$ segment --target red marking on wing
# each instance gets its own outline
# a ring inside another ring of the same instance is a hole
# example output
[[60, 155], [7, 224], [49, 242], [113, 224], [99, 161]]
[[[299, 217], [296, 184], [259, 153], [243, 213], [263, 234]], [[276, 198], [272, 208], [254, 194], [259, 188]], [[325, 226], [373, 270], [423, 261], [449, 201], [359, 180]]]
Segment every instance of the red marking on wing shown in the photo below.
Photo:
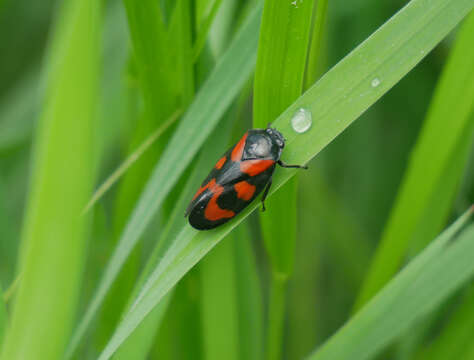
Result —
[[226, 160], [226, 156], [224, 156], [216, 163], [215, 168], [219, 170], [220, 170], [225, 163], [227, 159]]
[[238, 143], [237, 143], [232, 151], [231, 156], [231, 160], [235, 162], [241, 161], [243, 152], [245, 146], [245, 142], [248, 134], [246, 133], [245, 133]]
[[200, 187], [194, 196], [193, 199], [194, 200], [203, 192], [207, 189], [209, 188], [212, 192], [216, 185], [216, 180], [213, 178], [206, 184], [205, 185]]
[[219, 220], [223, 218], [231, 218], [235, 216], [235, 212], [233, 211], [220, 208], [217, 202], [218, 197], [221, 195], [225, 188], [217, 184], [216, 183], [212, 190], [214, 194], [207, 205], [205, 209], [204, 215], [206, 219], [210, 221], [214, 221]]
[[251, 176], [253, 176], [257, 175], [266, 170], [275, 163], [274, 160], [262, 160], [256, 159], [258, 160], [250, 160], [244, 161], [240, 163], [240, 170], [245, 173]]
[[251, 200], [256, 190], [256, 186], [253, 185], [245, 181], [242, 181], [235, 184], [234, 187], [237, 193], [237, 197], [243, 200], [247, 201]]

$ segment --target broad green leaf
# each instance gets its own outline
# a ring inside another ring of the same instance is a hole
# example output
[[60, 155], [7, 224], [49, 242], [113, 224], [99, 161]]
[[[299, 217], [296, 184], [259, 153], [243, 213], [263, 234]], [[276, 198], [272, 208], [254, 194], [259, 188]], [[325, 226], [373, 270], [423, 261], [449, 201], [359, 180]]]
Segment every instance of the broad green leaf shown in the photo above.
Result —
[[[287, 137], [287, 144], [283, 158], [288, 163], [306, 163], [319, 152], [396, 83], [426, 55], [470, 11], [473, 6], [469, 0], [413, 0], [324, 76], [280, 116], [273, 124]], [[186, 224], [145, 285], [138, 300], [125, 317], [99, 359], [108, 359], [113, 353], [171, 288], [214, 246], [237, 225], [260, 205], [254, 202], [231, 222], [211, 231], [196, 231]], [[313, 113], [313, 127], [305, 134], [296, 134], [291, 128], [290, 121], [295, 112], [302, 107], [306, 108]], [[295, 175], [295, 171], [281, 171], [276, 174], [271, 194], [291, 177]], [[178, 148], [172, 148], [184, 159], [191, 155], [195, 150], [188, 140], [184, 141], [188, 144], [189, 155], [183, 157]], [[147, 221], [130, 229], [140, 234]], [[201, 144], [200, 138], [193, 138], [193, 143]], [[149, 213], [138, 213], [143, 217], [150, 217]], [[157, 197], [152, 196], [147, 201], [157, 201]]]
[[136, 206], [115, 250], [94, 296], [74, 335], [70, 348], [73, 349], [83, 335], [127, 258], [166, 197], [192, 159], [195, 153], [204, 142], [249, 76], [254, 66], [257, 46], [257, 38], [261, 9], [257, 7], [254, 12], [238, 34], [197, 94], [195, 99], [181, 121], [160, 160], [156, 166]]
[[[450, 209], [456, 187], [461, 177], [472, 136], [473, 120], [471, 113], [474, 103], [474, 48], [471, 44], [474, 36], [474, 15], [471, 15], [462, 28], [437, 88], [425, 122], [413, 152], [396, 201], [357, 302], [357, 307], [361, 306], [383, 286], [397, 270], [412, 242], [424, 244], [437, 233], [442, 226]], [[447, 168], [461, 158], [459, 166]], [[466, 145], [460, 146], [461, 142]]]
[[86, 218], [80, 215], [92, 188], [93, 180], [93, 128], [96, 123], [96, 103], [98, 88], [100, 25], [100, 3], [90, 0], [72, 0], [64, 3], [57, 15], [47, 68], [48, 84], [36, 136], [30, 194], [24, 226], [20, 257], [20, 270], [22, 277], [15, 299], [9, 330], [6, 335], [0, 359], [58, 359], [62, 357], [70, 332], [79, 294], [87, 227]]
[[[353, 317], [334, 335], [308, 358], [312, 360], [322, 360], [329, 359], [334, 360], [352, 358], [363, 360], [371, 358], [398, 336], [415, 324], [418, 319], [433, 310], [449, 296], [471, 279], [474, 274], [474, 263], [470, 257], [474, 249], [474, 225], [472, 221], [473, 208], [471, 208], [427, 247], [424, 251], [411, 262], [392, 280], [363, 308]], [[461, 231], [462, 227], [469, 223], [471, 224]]]

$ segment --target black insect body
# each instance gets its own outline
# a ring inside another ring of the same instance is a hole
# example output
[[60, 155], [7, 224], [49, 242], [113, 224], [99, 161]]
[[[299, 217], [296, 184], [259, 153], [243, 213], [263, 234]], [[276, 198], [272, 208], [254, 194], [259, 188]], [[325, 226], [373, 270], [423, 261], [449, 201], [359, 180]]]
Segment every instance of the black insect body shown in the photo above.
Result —
[[265, 210], [264, 202], [272, 183], [272, 176], [277, 164], [283, 167], [292, 168], [308, 168], [300, 165], [286, 165], [279, 159], [285, 144], [285, 140], [280, 132], [269, 127], [265, 129], [253, 129], [245, 133], [238, 143], [226, 152], [217, 162], [194, 196], [187, 209], [185, 216], [189, 216], [189, 222], [196, 229], [205, 230], [214, 228], [228, 221], [234, 217], [253, 201], [263, 190], [262, 203], [262, 211]]

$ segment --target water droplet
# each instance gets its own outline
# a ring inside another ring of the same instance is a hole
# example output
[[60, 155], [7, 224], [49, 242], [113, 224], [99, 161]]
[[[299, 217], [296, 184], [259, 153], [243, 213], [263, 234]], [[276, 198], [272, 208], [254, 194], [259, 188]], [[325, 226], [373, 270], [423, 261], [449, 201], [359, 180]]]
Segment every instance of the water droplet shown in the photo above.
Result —
[[296, 112], [292, 118], [291, 121], [292, 128], [298, 133], [303, 133], [310, 129], [310, 128], [312, 124], [312, 116], [310, 111], [306, 109], [302, 108], [301, 108], [296, 111]]
[[380, 80], [378, 78], [374, 78], [371, 83], [372, 88], [373, 87], [377, 87], [380, 83]]

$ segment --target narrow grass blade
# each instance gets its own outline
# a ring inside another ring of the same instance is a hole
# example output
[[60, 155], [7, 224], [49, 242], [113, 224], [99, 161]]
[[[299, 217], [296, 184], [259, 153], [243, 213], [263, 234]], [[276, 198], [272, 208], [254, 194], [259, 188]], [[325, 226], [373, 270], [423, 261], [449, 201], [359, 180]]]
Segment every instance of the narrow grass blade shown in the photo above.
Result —
[[[273, 124], [287, 137], [284, 160], [289, 163], [306, 163], [318, 153], [417, 64], [473, 7], [469, 0], [413, 0], [396, 15], [332, 69], [283, 113]], [[169, 290], [214, 246], [257, 207], [258, 203], [253, 203], [231, 222], [212, 231], [199, 232], [186, 225], [176, 237], [174, 242], [145, 285], [139, 298], [134, 307], [125, 317], [99, 359], [108, 359], [114, 352]], [[304, 134], [296, 134], [291, 128], [290, 121], [296, 110], [303, 106], [313, 113], [313, 127]], [[295, 171], [276, 173], [270, 194], [274, 192], [291, 177], [295, 175]], [[132, 231], [140, 233], [146, 221]], [[374, 86], [374, 77], [381, 81]], [[198, 145], [202, 142], [198, 139], [194, 139]], [[190, 154], [195, 150], [191, 147]], [[144, 217], [149, 215], [142, 213]]]
[[[472, 221], [473, 208], [471, 208], [444, 232], [403, 270], [371, 301], [319, 349], [308, 358], [312, 360], [322, 360], [329, 359], [334, 360], [351, 358], [362, 359], [369, 359], [398, 336], [415, 323], [417, 319], [433, 310], [443, 301], [474, 276], [474, 264], [470, 258], [474, 247], [474, 225]], [[470, 223], [461, 233], [462, 227], [469, 223]]]
[[474, 331], [474, 312], [472, 308], [474, 301], [474, 286], [471, 286], [463, 297], [462, 302], [451, 316], [449, 321], [445, 327], [433, 342], [432, 342], [415, 357], [416, 360], [433, 360], [456, 359], [470, 359], [465, 352], [472, 347], [472, 335]]
[[122, 360], [135, 359], [133, 360], [147, 359], [157, 332], [161, 325], [166, 312], [168, 309], [169, 304], [173, 297], [173, 291], [170, 291], [160, 302], [148, 316], [143, 323], [139, 326], [134, 334], [126, 340], [114, 356], [115, 360]]
[[18, 84], [3, 100], [0, 104], [0, 153], [20, 144], [30, 138], [34, 127], [34, 119], [38, 104], [38, 89], [37, 85], [39, 78], [38, 69], [36, 68], [25, 75]]
[[[185, 64], [190, 62], [184, 52], [189, 47], [185, 38], [190, 36], [187, 32], [189, 27], [181, 19], [189, 0], [180, 0], [174, 8], [169, 29], [165, 28], [161, 8], [157, 1], [140, 1], [125, 1], [125, 7], [133, 48], [133, 67], [144, 102], [144, 111], [136, 115], [139, 119], [131, 119], [136, 125], [129, 146], [130, 152], [144, 142], [152, 132], [162, 124], [179, 108], [185, 108], [193, 91], [193, 86], [186, 86], [187, 79], [192, 76]], [[153, 165], [161, 154], [170, 132], [165, 132], [161, 140], [150, 145], [151, 149], [142, 155], [134, 167], [129, 170], [121, 183], [115, 203], [114, 222], [114, 235], [111, 239], [110, 248], [116, 245], [137, 200], [151, 172]], [[130, 255], [108, 296], [97, 320], [98, 325], [97, 336], [99, 348], [103, 346], [116, 324], [114, 320], [118, 321], [118, 315], [123, 311], [139, 270], [140, 248], [138, 247]]]
[[229, 235], [226, 240], [219, 244], [214, 250], [200, 265], [199, 270], [201, 277], [201, 310], [204, 358], [207, 360], [215, 360], [224, 359], [235, 360], [242, 359], [239, 350], [237, 288], [236, 290], [236, 278], [234, 262], [233, 242], [234, 238]]
[[99, 187], [94, 193], [92, 197], [86, 206], [83, 212], [84, 213], [88, 212], [95, 204], [126, 172], [140, 157], [143, 153], [147, 151], [153, 143], [157, 141], [162, 134], [173, 124], [175, 123], [181, 114], [181, 110], [178, 110], [166, 121], [162, 124], [154, 132], [150, 134], [148, 138], [131, 154], [125, 160]]
[[[312, 14], [314, 1], [308, 1], [296, 4], [288, 2], [284, 4], [277, 0], [269, 0], [265, 2], [260, 33], [258, 56], [254, 84], [253, 118], [254, 128], [264, 128], [302, 94], [307, 56], [309, 46]], [[285, 189], [267, 201], [267, 211], [261, 218], [262, 233], [266, 249], [270, 259], [272, 273], [267, 324], [266, 359], [279, 359], [281, 355], [286, 304], [286, 288], [287, 280], [293, 269], [297, 214], [297, 179], [295, 178], [285, 184]]]
[[305, 80], [305, 88], [309, 88], [317, 79], [320, 74], [320, 53], [322, 46], [321, 46], [326, 20], [327, 16], [327, 12], [328, 0], [317, 0], [316, 4], [316, 8], [314, 12], [313, 26], [312, 27], [311, 41], [308, 58], [306, 69]]
[[[213, 157], [227, 146], [230, 131], [234, 116], [228, 116], [221, 123], [219, 127], [215, 129], [206, 143], [202, 152], [196, 161], [196, 165], [191, 173], [188, 180], [176, 202], [173, 210], [167, 219], [167, 223], [147, 261], [146, 265], [141, 273], [130, 298], [128, 310], [135, 300], [147, 278], [148, 278], [159, 260], [163, 256], [177, 233], [182, 227], [186, 220], [183, 217], [183, 209], [187, 206], [190, 199], [202, 181], [206, 176], [209, 168], [213, 166], [218, 159]], [[135, 354], [134, 360], [144, 359], [148, 353], [163, 318], [163, 314], [166, 310], [172, 294], [169, 294], [147, 317], [136, 330], [118, 350], [114, 357], [117, 359], [128, 359], [131, 354]]]
[[[425, 237], [431, 238], [441, 227], [450, 208], [454, 191], [462, 175], [463, 166], [459, 167], [456, 172], [446, 173], [448, 165], [460, 156], [458, 144], [467, 131], [467, 140], [469, 144], [472, 137], [472, 120], [471, 113], [474, 102], [474, 48], [471, 43], [474, 36], [474, 14], [471, 14], [462, 28], [437, 88], [424, 125], [411, 157], [399, 194], [383, 234], [381, 242], [378, 248], [357, 302], [356, 307], [360, 307], [384, 285], [397, 270], [413, 240], [413, 236], [418, 235], [417, 242], [426, 243]], [[439, 202], [439, 191], [449, 194], [448, 201]], [[446, 176], [454, 179], [449, 182]], [[443, 183], [438, 182], [443, 178]]]
[[92, 188], [93, 178], [92, 150], [93, 146], [93, 127], [95, 123], [95, 106], [98, 90], [99, 49], [100, 3], [92, 0], [72, 0], [64, 3], [57, 15], [57, 24], [49, 56], [48, 87], [37, 132], [30, 194], [24, 227], [20, 263], [22, 278], [15, 300], [10, 328], [6, 335], [1, 359], [58, 359], [62, 357], [71, 328], [79, 293], [82, 270], [82, 258], [86, 237], [86, 219], [80, 215]]
[[168, 31], [168, 48], [174, 56], [174, 60], [169, 65], [169, 73], [171, 76], [168, 83], [170, 87], [177, 87], [177, 92], [180, 96], [180, 106], [184, 109], [189, 106], [194, 96], [195, 88], [195, 78], [192, 55], [192, 39], [194, 31], [192, 27], [193, 21], [193, 7], [192, 0], [178, 0], [173, 11], [170, 25]]
[[198, 35], [193, 48], [193, 60], [196, 62], [202, 50], [208, 37], [210, 28], [223, 0], [215, 0], [209, 13], [203, 22], [199, 30]]
[[144, 0], [139, 2], [132, 0], [124, 0], [132, 42], [140, 85], [143, 94], [147, 115], [150, 119], [154, 119], [155, 126], [166, 119], [175, 109], [177, 105], [177, 101], [176, 97], [179, 90], [174, 86], [167, 87], [162, 84], [175, 84], [180, 81], [173, 82], [173, 74], [169, 71], [162, 71], [166, 69], [172, 70], [170, 51], [168, 47], [168, 37], [166, 28], [163, 20], [163, 16], [159, 2], [152, 0]]
[[147, 226], [162, 203], [199, 148], [203, 143], [245, 82], [254, 67], [257, 44], [257, 38], [261, 9], [257, 8], [238, 34], [231, 45], [198, 93], [194, 101], [184, 116], [155, 169], [141, 197], [136, 206], [106, 269], [97, 291], [80, 323], [76, 331], [70, 348], [74, 349], [90, 323], [125, 261]]
[[264, 331], [263, 322], [264, 317], [263, 308], [263, 295], [258, 271], [256, 258], [247, 225], [243, 224], [232, 233], [231, 239], [234, 248], [235, 258], [237, 295], [239, 316], [239, 351], [241, 359], [255, 360], [259, 360], [263, 358]]
[[[301, 95], [303, 89], [304, 71], [306, 62], [310, 30], [313, 2], [308, 1], [296, 6], [288, 2], [283, 7], [278, 0], [265, 1], [259, 43], [259, 48], [254, 85], [254, 128], [264, 128], [277, 117], [297, 98]], [[285, 186], [285, 190], [267, 202], [267, 211], [261, 219], [263, 235], [267, 251], [270, 257], [273, 271], [283, 278], [288, 276], [291, 272], [294, 256], [294, 245], [296, 233], [296, 182]], [[270, 357], [278, 358], [277, 353]]]
[[2, 343], [7, 324], [7, 316], [5, 300], [2, 290], [1, 285], [0, 287], [0, 348]]

